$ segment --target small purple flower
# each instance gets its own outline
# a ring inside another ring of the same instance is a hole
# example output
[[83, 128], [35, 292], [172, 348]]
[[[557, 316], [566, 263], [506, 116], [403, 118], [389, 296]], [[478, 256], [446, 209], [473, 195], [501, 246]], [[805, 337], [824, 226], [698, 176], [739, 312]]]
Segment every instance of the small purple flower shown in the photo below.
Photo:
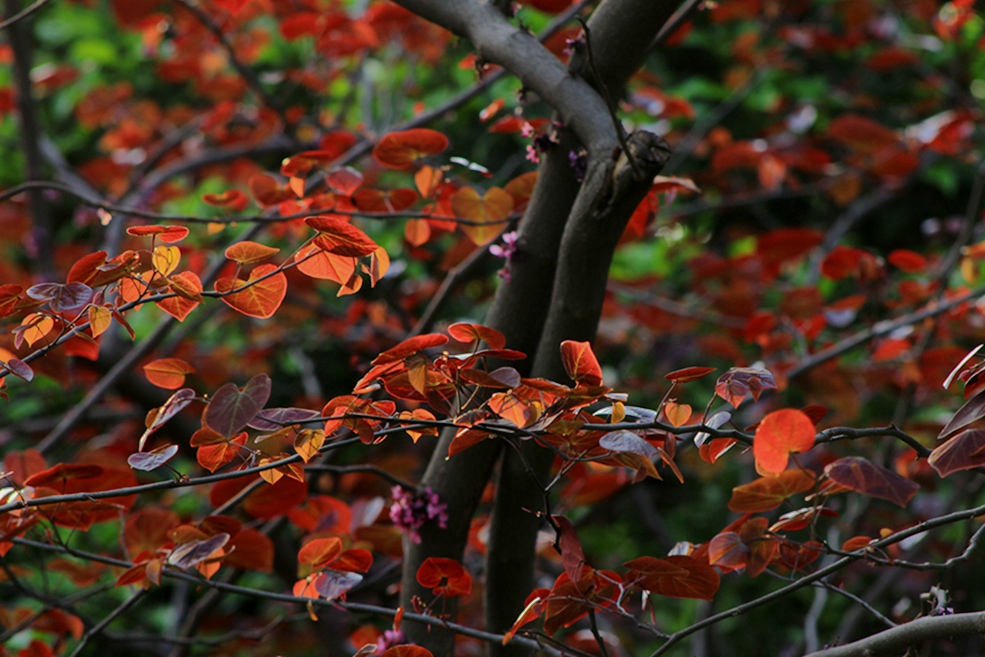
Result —
[[385, 630], [382, 639], [379, 640], [377, 644], [377, 653], [382, 654], [388, 649], [394, 646], [403, 644], [407, 642], [406, 638], [402, 631]]
[[580, 148], [577, 150], [573, 150], [569, 152], [569, 163], [574, 173], [577, 182], [579, 183], [583, 181], [587, 171], [587, 152], [584, 148]]
[[419, 531], [428, 521], [436, 520], [441, 528], [446, 528], [448, 519], [447, 504], [441, 502], [439, 497], [429, 486], [418, 492], [405, 490], [400, 486], [394, 486], [391, 492], [394, 501], [390, 508], [389, 516], [396, 526], [407, 533], [412, 542], [421, 543]]
[[516, 231], [511, 231], [503, 234], [502, 237], [503, 245], [494, 244], [489, 247], [489, 252], [493, 255], [504, 259], [505, 263], [503, 267], [499, 272], [499, 276], [506, 281], [510, 281], [510, 267], [517, 250], [517, 245], [518, 235]]

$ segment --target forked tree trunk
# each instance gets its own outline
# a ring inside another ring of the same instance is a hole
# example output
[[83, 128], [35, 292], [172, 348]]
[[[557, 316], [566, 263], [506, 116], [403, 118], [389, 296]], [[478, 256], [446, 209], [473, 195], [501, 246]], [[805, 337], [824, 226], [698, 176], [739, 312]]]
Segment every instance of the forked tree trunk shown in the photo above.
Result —
[[[500, 286], [485, 323], [505, 333], [509, 347], [529, 354], [521, 373], [564, 381], [558, 346], [565, 339], [592, 340], [595, 335], [614, 249], [629, 219], [669, 156], [666, 144], [656, 136], [642, 131], [625, 138], [618, 133], [607, 99], [617, 99], [628, 77], [638, 68], [655, 37], [680, 3], [672, 0], [604, 0], [589, 19], [590, 50], [582, 47], [570, 70], [526, 32], [513, 24], [492, 3], [475, 0], [397, 0], [398, 4], [472, 41], [484, 59], [503, 66], [552, 106], [563, 126], [560, 144], [543, 155], [536, 187], [521, 224], [510, 280]], [[430, 556], [462, 559], [471, 518], [501, 452], [486, 565], [485, 598], [487, 630], [502, 633], [511, 627], [533, 585], [534, 539], [543, 520], [530, 511], [544, 509], [541, 483], [546, 478], [552, 454], [528, 441], [519, 454], [490, 439], [446, 460], [451, 435], [442, 436], [421, 482], [433, 489], [448, 506], [448, 528], [424, 527], [421, 544], [406, 544], [400, 604], [410, 611], [415, 595], [425, 599], [431, 594], [416, 583], [416, 570]], [[404, 622], [406, 638], [429, 648], [437, 657], [453, 656], [455, 635], [438, 628]], [[577, 182], [568, 155], [580, 146], [589, 152], [584, 182]], [[512, 657], [529, 652], [510, 646], [490, 646], [490, 653]], [[454, 615], [455, 607], [445, 604], [444, 613]], [[597, 81], [603, 81], [606, 93], [599, 93]], [[622, 151], [628, 145], [631, 157]]]

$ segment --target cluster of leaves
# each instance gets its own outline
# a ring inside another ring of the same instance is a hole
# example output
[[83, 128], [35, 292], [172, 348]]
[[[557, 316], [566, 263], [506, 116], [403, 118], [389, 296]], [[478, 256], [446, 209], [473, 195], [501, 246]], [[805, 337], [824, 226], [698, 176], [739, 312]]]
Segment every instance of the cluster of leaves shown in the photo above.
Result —
[[[163, 609], [162, 586], [252, 596], [259, 609], [236, 608], [233, 635], [195, 628], [208, 615], [214, 628], [231, 619], [206, 602], [180, 631], [190, 646], [236, 654], [260, 637], [285, 654], [315, 632], [306, 619], [345, 614], [356, 655], [427, 657], [427, 649], [399, 643], [402, 619], [452, 626], [465, 637], [479, 622], [475, 559], [487, 549], [488, 507], [475, 518], [465, 559], [428, 558], [413, 576], [432, 596], [397, 609], [391, 584], [409, 529], [386, 512], [392, 484], [427, 498], [413, 483], [423, 450], [443, 429], [453, 433], [449, 459], [495, 440], [514, 450], [533, 441], [556, 460], [538, 514], [549, 528], [539, 562], [542, 581], [509, 631], [476, 639], [605, 654], [662, 643], [663, 652], [704, 626], [664, 597], [716, 601], [715, 623], [739, 608], [725, 585], [741, 576], [757, 608], [782, 579], [790, 594], [814, 586], [847, 593], [819, 621], [829, 635], [852, 636], [838, 620], [851, 604], [879, 622], [909, 620], [931, 583], [923, 573], [940, 566], [965, 611], [985, 608], [985, 600], [953, 568], [966, 562], [981, 532], [927, 539], [924, 532], [982, 516], [970, 480], [983, 465], [984, 369], [960, 344], [982, 340], [981, 174], [972, 172], [981, 148], [981, 86], [985, 27], [969, 3], [778, 3], [761, 0], [708, 3], [671, 36], [665, 55], [632, 79], [620, 109], [634, 125], [661, 124], [668, 140], [694, 155], [680, 176], [658, 177], [629, 222], [615, 264], [598, 340], [558, 344], [569, 384], [522, 374], [505, 335], [474, 320], [430, 324], [462, 274], [472, 279], [442, 317], [475, 316], [516, 253], [513, 233], [537, 183], [537, 173], [501, 164], [502, 154], [553, 148], [553, 124], [442, 30], [391, 3], [175, 2], [113, 2], [108, 14], [72, 4], [38, 11], [35, 82], [54, 149], [72, 155], [48, 164], [62, 180], [38, 202], [14, 158], [0, 168], [5, 258], [0, 259], [0, 391], [9, 414], [0, 497], [0, 581], [14, 602], [0, 613], [1, 634], [18, 657], [77, 651], [96, 641], [130, 647], [167, 629], [147, 614], [139, 636], [111, 626], [139, 599]], [[538, 0], [521, 13], [557, 55], [581, 30], [575, 23], [547, 24], [571, 3]], [[14, 80], [0, 71], [0, 139], [16, 135]], [[906, 573], [877, 603], [858, 602], [873, 583], [872, 564]], [[958, 362], [967, 402], [955, 413], [939, 384]], [[596, 535], [592, 507], [603, 508], [606, 531], [628, 539], [618, 549]], [[98, 62], [98, 74], [58, 56], [65, 44]], [[759, 641], [730, 626], [722, 631], [736, 652]], [[892, 231], [858, 222], [881, 206]], [[474, 84], [478, 101], [459, 100], [456, 85]], [[446, 499], [416, 521], [438, 524]], [[131, 68], [140, 55], [152, 60], [154, 76]], [[65, 412], [66, 427], [29, 422]], [[460, 615], [448, 618], [444, 602], [465, 599]], [[300, 621], [282, 610], [284, 602], [308, 611]], [[629, 499], [632, 520], [612, 520]], [[37, 202], [56, 218], [44, 229]], [[30, 58], [6, 44], [4, 58]], [[652, 502], [653, 490], [680, 503]]]

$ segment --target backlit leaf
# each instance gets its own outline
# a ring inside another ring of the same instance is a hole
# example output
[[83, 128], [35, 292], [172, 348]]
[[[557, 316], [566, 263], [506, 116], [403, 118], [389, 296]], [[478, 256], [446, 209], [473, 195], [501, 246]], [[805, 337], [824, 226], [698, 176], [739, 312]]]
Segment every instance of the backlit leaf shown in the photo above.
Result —
[[345, 220], [327, 216], [314, 216], [305, 219], [305, 223], [316, 230], [320, 234], [313, 239], [316, 246], [326, 252], [341, 256], [358, 257], [371, 255], [379, 246], [361, 230]]
[[454, 597], [471, 594], [472, 579], [459, 562], [453, 559], [441, 557], [428, 557], [417, 570], [416, 579], [420, 585], [432, 589], [433, 594], [448, 597]]
[[665, 375], [665, 379], [679, 383], [689, 382], [703, 377], [715, 371], [717, 368], [707, 367], [690, 367], [677, 370]]
[[250, 264], [261, 261], [274, 255], [279, 252], [279, 249], [251, 241], [242, 241], [228, 247], [225, 251], [225, 257], [240, 264]]
[[769, 474], [779, 474], [786, 469], [790, 453], [806, 451], [813, 447], [815, 434], [814, 424], [803, 412], [793, 409], [782, 409], [768, 414], [760, 423], [756, 431], [753, 443], [753, 451], [758, 471]]
[[424, 128], [417, 128], [387, 134], [375, 146], [372, 153], [374, 159], [382, 166], [395, 169], [403, 169], [410, 168], [418, 159], [442, 152], [448, 147], [449, 141], [446, 136], [435, 130]]
[[183, 360], [176, 358], [165, 358], [156, 360], [144, 366], [143, 369], [148, 380], [154, 385], [166, 389], [174, 390], [182, 387], [187, 374], [195, 371], [193, 367]]
[[461, 223], [461, 229], [475, 245], [481, 246], [490, 242], [503, 230], [506, 220], [513, 210], [514, 203], [513, 198], [509, 193], [498, 187], [492, 187], [482, 196], [472, 187], [462, 187], [451, 198], [451, 208], [457, 216], [472, 223]]
[[256, 267], [251, 273], [247, 281], [229, 278], [223, 278], [216, 281], [215, 290], [220, 293], [223, 302], [245, 315], [264, 319], [273, 316], [285, 298], [287, 289], [287, 279], [282, 271], [277, 271], [277, 267], [271, 263]]
[[580, 385], [595, 386], [602, 385], [602, 371], [589, 342], [581, 342], [570, 340], [566, 340], [561, 343], [561, 355], [563, 365], [568, 376]]
[[172, 243], [180, 241], [188, 235], [189, 229], [183, 226], [131, 226], [126, 229], [127, 234], [134, 236], [153, 236], [163, 242], [168, 243]]
[[492, 349], [500, 349], [505, 347], [506, 339], [504, 335], [495, 329], [477, 324], [463, 322], [454, 324], [448, 327], [448, 332], [450, 336], [456, 340], [467, 344], [483, 341]]

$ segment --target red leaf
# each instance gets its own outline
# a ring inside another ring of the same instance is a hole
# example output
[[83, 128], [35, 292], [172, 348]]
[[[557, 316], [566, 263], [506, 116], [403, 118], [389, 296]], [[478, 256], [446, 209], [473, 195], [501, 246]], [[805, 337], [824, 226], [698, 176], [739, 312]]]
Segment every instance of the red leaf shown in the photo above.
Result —
[[753, 451], [758, 471], [765, 473], [777, 474], [785, 471], [790, 453], [807, 451], [814, 445], [815, 428], [809, 417], [801, 411], [793, 409], [781, 409], [767, 415], [760, 423], [756, 431], [753, 443]]
[[99, 478], [103, 473], [105, 468], [94, 464], [71, 464], [59, 463], [59, 464], [30, 476], [24, 483], [25, 486], [42, 487], [52, 488], [60, 492], [65, 491], [68, 480], [85, 480]]
[[287, 289], [287, 277], [274, 264], [268, 264], [255, 267], [247, 281], [230, 278], [218, 279], [214, 286], [216, 291], [220, 293], [222, 301], [244, 315], [265, 319], [273, 316], [285, 298]]
[[898, 138], [895, 132], [871, 120], [861, 116], [851, 114], [847, 114], [833, 121], [828, 128], [828, 136], [853, 148], [862, 153], [873, 153], [887, 146], [892, 145], [898, 142]]
[[336, 559], [342, 554], [343, 546], [341, 539], [334, 537], [327, 538], [317, 538], [308, 542], [302, 547], [298, 553], [298, 560], [299, 564], [303, 564], [314, 568], [327, 565]]
[[576, 583], [580, 582], [587, 568], [585, 556], [572, 524], [565, 516], [554, 516], [553, 518], [560, 531], [558, 543], [565, 571], [571, 581]]
[[964, 431], [956, 435], [934, 449], [931, 453], [928, 460], [929, 464], [943, 477], [955, 472], [985, 465], [985, 430], [975, 429]]
[[661, 559], [650, 557], [640, 557], [625, 563], [624, 566], [630, 569], [627, 580], [652, 593], [669, 597], [712, 600], [720, 584], [720, 578], [717, 572], [707, 563], [689, 556], [676, 555]]
[[717, 368], [707, 367], [689, 367], [673, 371], [665, 375], [665, 379], [678, 383], [683, 383], [699, 379], [715, 371]]
[[246, 208], [248, 203], [248, 199], [244, 193], [238, 190], [228, 190], [221, 193], [217, 193], [203, 194], [202, 201], [208, 205], [223, 208], [234, 211], [240, 211]]
[[409, 168], [420, 158], [443, 152], [449, 145], [449, 139], [440, 132], [425, 128], [418, 128], [403, 131], [390, 133], [384, 136], [374, 148], [372, 154], [374, 159], [382, 166], [395, 169], [404, 169]]
[[364, 188], [355, 192], [351, 198], [353, 204], [358, 209], [364, 212], [397, 213], [414, 205], [419, 199], [417, 192], [408, 188], [400, 188], [389, 190], [383, 190]]
[[145, 236], [149, 235], [154, 236], [163, 242], [172, 243], [180, 241], [188, 235], [189, 229], [183, 226], [131, 226], [126, 229], [127, 234], [134, 236]]
[[906, 506], [919, 488], [918, 484], [887, 469], [860, 457], [844, 457], [826, 466], [824, 473], [832, 482], [849, 489], [867, 495], [889, 501], [902, 507]]
[[433, 654], [428, 650], [420, 646], [405, 644], [388, 648], [380, 657], [433, 657]]
[[305, 219], [305, 223], [319, 232], [314, 241], [315, 245], [326, 252], [341, 256], [360, 257], [372, 254], [380, 247], [362, 231], [348, 222], [334, 217], [319, 215]]
[[969, 399], [962, 405], [951, 419], [938, 435], [938, 439], [945, 439], [969, 425], [985, 417], [985, 390]]
[[563, 365], [567, 374], [579, 385], [596, 386], [602, 385], [602, 371], [589, 342], [581, 342], [566, 340], [561, 343], [561, 354]]
[[495, 329], [477, 324], [469, 323], [457, 323], [448, 327], [448, 332], [451, 337], [460, 342], [469, 343], [483, 341], [492, 349], [501, 349], [505, 347], [506, 339], [504, 335]]
[[433, 594], [449, 597], [454, 597], [471, 594], [472, 579], [459, 562], [453, 559], [440, 557], [429, 557], [419, 567], [416, 576], [419, 585], [432, 589]]
[[442, 334], [425, 334], [406, 339], [393, 347], [383, 352], [372, 361], [372, 365], [381, 365], [401, 361], [409, 356], [427, 349], [443, 345], [448, 342], [448, 337]]

